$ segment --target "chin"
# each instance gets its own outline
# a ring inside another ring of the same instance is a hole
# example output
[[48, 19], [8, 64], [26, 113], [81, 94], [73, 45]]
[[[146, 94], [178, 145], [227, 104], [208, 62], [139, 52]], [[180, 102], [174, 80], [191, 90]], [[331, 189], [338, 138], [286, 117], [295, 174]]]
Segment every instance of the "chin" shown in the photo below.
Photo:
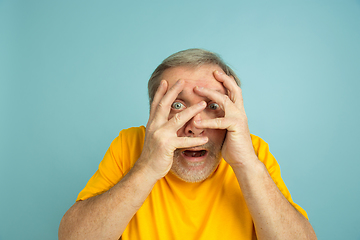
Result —
[[220, 162], [221, 158], [221, 147], [216, 145], [211, 140], [205, 144], [200, 146], [190, 148], [176, 149], [174, 153], [173, 163], [170, 171], [176, 176], [180, 179], [186, 182], [194, 183], [203, 181], [209, 177], [217, 168]]
[[216, 159], [212, 159], [212, 161], [206, 161], [206, 159], [203, 163], [193, 164], [192, 163], [189, 167], [189, 164], [185, 162], [185, 163], [179, 159], [174, 159], [174, 161], [172, 167], [170, 171], [171, 172], [180, 179], [186, 182], [193, 183], [201, 182], [207, 179], [217, 168], [220, 162], [220, 158]]

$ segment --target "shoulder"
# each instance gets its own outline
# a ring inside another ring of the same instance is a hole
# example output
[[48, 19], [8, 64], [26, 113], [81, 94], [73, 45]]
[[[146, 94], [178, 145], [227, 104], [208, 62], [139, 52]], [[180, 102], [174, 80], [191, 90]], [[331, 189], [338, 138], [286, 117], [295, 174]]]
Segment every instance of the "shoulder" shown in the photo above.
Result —
[[124, 161], [125, 159], [130, 160], [130, 157], [137, 157], [141, 153], [144, 141], [145, 135], [145, 129], [144, 125], [139, 127], [132, 127], [127, 129], [121, 130], [119, 134], [112, 142], [108, 151], [113, 158], [117, 161]]
[[145, 138], [145, 127], [143, 126], [139, 126], [141, 127], [133, 127], [126, 129], [121, 130], [119, 133], [118, 137], [114, 139], [112, 145], [128, 145], [139, 144], [142, 146], [144, 138]]
[[258, 136], [251, 134], [250, 134], [252, 142], [252, 144], [256, 153], [258, 154], [259, 150], [260, 151], [268, 150], [268, 143], [263, 140], [263, 139]]
[[259, 160], [264, 163], [267, 168], [269, 171], [270, 172], [274, 169], [279, 170], [279, 167], [277, 162], [273, 155], [270, 152], [269, 146], [267, 142], [266, 142], [261, 138], [255, 135], [251, 134], [251, 138], [254, 150]]
[[144, 126], [141, 126], [137, 127], [129, 127], [131, 128], [121, 130], [119, 134], [119, 137], [134, 137], [132, 138], [141, 137], [145, 136], [145, 128]]

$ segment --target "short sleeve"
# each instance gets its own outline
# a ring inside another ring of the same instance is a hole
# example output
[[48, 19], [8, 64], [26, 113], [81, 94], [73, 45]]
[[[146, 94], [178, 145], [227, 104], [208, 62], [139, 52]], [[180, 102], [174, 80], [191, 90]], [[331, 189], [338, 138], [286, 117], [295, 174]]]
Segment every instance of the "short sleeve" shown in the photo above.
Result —
[[293, 201], [291, 195], [282, 178], [281, 177], [280, 167], [273, 155], [270, 153], [268, 144], [263, 140], [255, 135], [251, 135], [253, 146], [259, 160], [263, 162], [267, 169], [271, 177], [279, 189], [287, 200], [303, 215], [308, 219], [307, 212], [303, 209]]
[[126, 129], [120, 132], [118, 137], [113, 140], [109, 148], [106, 152], [103, 159], [100, 163], [98, 169], [88, 182], [83, 190], [79, 194], [76, 201], [84, 200], [101, 194], [107, 191], [120, 181], [127, 172], [129, 171], [140, 155], [142, 150], [145, 133], [145, 129], [142, 125], [141, 127]]

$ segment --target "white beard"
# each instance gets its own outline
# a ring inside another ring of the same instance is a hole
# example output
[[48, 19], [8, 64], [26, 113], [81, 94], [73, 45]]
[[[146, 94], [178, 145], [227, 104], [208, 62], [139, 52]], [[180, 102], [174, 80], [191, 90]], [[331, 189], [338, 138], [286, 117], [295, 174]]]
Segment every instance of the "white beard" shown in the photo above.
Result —
[[179, 149], [175, 150], [174, 154], [173, 163], [170, 171], [175, 175], [182, 180], [186, 182], [200, 182], [206, 179], [215, 171], [219, 164], [221, 159], [221, 146], [217, 146], [212, 142], [210, 141], [205, 144], [198, 147], [202, 149], [207, 150], [207, 157], [201, 162], [192, 162], [186, 161], [182, 156], [181, 152], [186, 149]]

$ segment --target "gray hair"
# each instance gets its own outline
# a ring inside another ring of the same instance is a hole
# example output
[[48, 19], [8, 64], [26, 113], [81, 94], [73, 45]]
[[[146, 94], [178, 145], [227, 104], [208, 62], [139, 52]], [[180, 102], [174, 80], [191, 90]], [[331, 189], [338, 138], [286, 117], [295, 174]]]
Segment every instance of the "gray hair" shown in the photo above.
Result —
[[236, 82], [239, 87], [241, 84], [239, 79], [233, 70], [226, 64], [224, 62], [218, 54], [206, 50], [200, 49], [187, 49], [189, 50], [184, 50], [173, 54], [167, 58], [155, 69], [150, 78], [148, 84], [148, 90], [150, 105], [152, 102], [155, 94], [160, 83], [163, 72], [167, 69], [174, 67], [186, 66], [195, 67], [200, 66], [206, 64], [214, 64], [219, 66], [228, 76], [232, 76]]

